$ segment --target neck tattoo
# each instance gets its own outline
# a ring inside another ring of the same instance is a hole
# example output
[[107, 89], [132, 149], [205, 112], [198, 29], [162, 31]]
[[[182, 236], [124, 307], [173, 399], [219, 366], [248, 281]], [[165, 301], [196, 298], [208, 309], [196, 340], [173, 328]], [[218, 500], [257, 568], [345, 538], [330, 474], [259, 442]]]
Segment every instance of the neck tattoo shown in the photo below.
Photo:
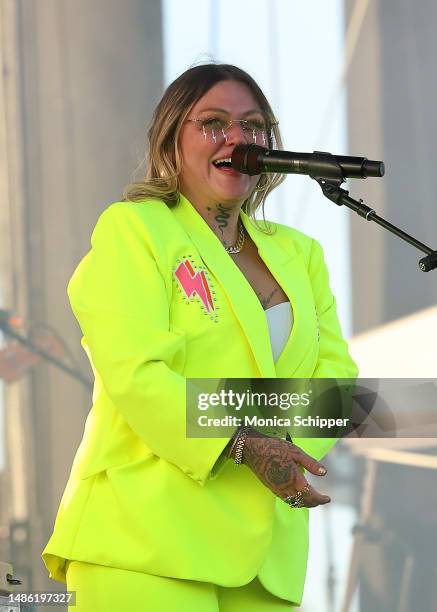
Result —
[[214, 218], [218, 225], [220, 231], [223, 235], [223, 229], [228, 226], [228, 222], [230, 215], [228, 211], [222, 204], [218, 204], [216, 208], [219, 212], [218, 213]]

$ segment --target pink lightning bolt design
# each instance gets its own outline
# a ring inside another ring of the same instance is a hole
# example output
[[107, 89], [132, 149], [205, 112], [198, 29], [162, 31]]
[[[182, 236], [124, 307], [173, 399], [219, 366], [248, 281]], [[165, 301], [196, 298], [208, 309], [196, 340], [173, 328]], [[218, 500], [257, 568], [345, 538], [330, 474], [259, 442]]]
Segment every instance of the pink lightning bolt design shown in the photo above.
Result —
[[187, 297], [190, 298], [195, 291], [199, 296], [208, 312], [214, 310], [213, 302], [210, 290], [203, 270], [199, 272], [195, 273], [188, 259], [185, 259], [185, 261], [181, 262], [175, 271], [175, 275]]

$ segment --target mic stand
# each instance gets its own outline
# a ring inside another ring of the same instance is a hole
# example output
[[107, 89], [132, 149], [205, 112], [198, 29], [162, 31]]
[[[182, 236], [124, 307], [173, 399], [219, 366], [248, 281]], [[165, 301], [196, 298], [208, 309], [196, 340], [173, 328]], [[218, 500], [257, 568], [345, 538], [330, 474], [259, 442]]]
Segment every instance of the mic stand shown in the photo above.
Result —
[[54, 365], [68, 374], [73, 378], [82, 383], [87, 389], [92, 390], [93, 386], [89, 379], [77, 370], [68, 366], [58, 359], [52, 356], [50, 353], [39, 347], [26, 338], [17, 333], [5, 322], [0, 322], [0, 329], [8, 336], [17, 340], [32, 352], [39, 355]]
[[372, 220], [427, 255], [419, 261], [419, 267], [424, 273], [437, 268], [437, 250], [432, 249], [376, 214], [375, 210], [364, 204], [362, 200], [356, 200], [349, 196], [349, 192], [339, 186], [345, 181], [340, 165], [336, 163], [331, 154], [323, 152], [313, 152], [319, 154], [321, 160], [325, 166], [326, 174], [323, 176], [312, 174], [310, 175], [320, 186], [325, 197], [339, 206], [345, 205], [346, 206], [368, 221]]

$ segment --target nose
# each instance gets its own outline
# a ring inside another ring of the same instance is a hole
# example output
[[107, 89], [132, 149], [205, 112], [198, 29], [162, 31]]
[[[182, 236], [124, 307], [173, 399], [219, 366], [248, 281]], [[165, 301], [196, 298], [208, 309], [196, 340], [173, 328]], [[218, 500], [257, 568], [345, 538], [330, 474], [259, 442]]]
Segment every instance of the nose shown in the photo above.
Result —
[[231, 124], [231, 125], [225, 132], [225, 139], [227, 144], [237, 145], [238, 144], [248, 144], [247, 134], [245, 132], [241, 124], [236, 122]]

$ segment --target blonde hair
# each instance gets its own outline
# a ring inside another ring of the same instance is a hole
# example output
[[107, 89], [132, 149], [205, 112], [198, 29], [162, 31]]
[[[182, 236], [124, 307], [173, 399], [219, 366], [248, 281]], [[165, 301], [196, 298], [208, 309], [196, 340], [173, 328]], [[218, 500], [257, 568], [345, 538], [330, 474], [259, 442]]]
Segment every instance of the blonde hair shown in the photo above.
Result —
[[[170, 207], [177, 206], [179, 199], [179, 178], [182, 163], [178, 145], [181, 128], [192, 106], [213, 86], [219, 82], [229, 80], [245, 84], [252, 93], [267, 121], [268, 147], [282, 149], [281, 135], [271, 107], [261, 89], [250, 75], [238, 67], [228, 64], [209, 63], [193, 67], [187, 70], [168, 86], [154, 112], [148, 131], [148, 151], [144, 160], [146, 167], [144, 179], [127, 185], [122, 195], [125, 201], [137, 202], [146, 199], [161, 199]], [[256, 224], [256, 211], [261, 207], [264, 219], [264, 204], [267, 197], [284, 179], [284, 175], [271, 173], [261, 175], [252, 193], [243, 204], [243, 209]]]

